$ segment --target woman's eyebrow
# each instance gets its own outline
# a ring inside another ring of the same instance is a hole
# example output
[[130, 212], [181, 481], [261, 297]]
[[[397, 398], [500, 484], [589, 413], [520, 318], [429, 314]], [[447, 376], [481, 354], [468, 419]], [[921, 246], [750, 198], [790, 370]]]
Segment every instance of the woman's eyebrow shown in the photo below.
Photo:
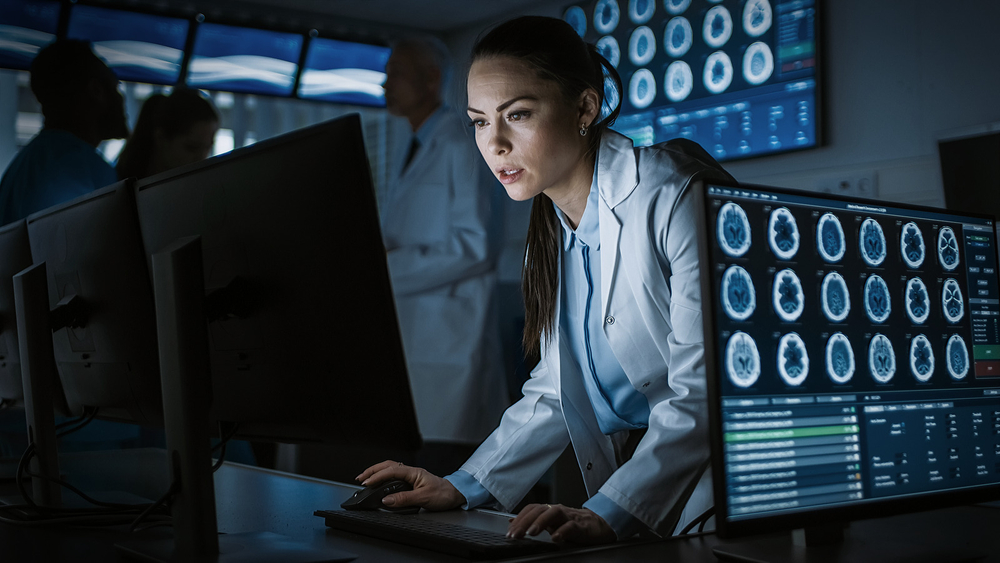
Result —
[[[502, 103], [494, 110], [498, 112], [502, 111], [511, 105], [521, 100], [528, 100], [537, 101], [538, 98], [533, 96], [527, 95], [522, 95]], [[467, 111], [471, 113], [484, 114], [484, 112], [480, 110], [474, 108], [470, 107], [467, 107]]]

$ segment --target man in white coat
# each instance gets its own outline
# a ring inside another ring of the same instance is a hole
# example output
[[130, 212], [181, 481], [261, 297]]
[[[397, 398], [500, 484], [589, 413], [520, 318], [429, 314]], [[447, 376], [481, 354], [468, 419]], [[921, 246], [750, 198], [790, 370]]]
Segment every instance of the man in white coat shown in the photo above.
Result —
[[447, 48], [432, 38], [402, 40], [395, 45], [386, 67], [385, 95], [388, 112], [407, 119], [414, 133], [397, 178], [388, 186], [381, 205], [382, 229], [418, 422], [425, 444], [416, 461], [445, 474], [457, 468], [495, 427], [509, 401], [502, 365], [496, 307], [496, 259], [499, 247], [499, 199], [504, 194], [483, 161], [459, 114], [441, 102], [449, 65]]

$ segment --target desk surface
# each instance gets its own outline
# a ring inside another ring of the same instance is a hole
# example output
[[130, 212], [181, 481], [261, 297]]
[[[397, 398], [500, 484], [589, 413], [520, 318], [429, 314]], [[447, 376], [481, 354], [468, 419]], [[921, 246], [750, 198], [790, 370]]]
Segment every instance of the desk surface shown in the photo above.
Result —
[[[442, 562], [463, 561], [456, 558], [326, 528], [323, 519], [313, 516], [313, 510], [338, 507], [357, 487], [226, 462], [216, 474], [215, 484], [219, 531], [223, 533], [274, 532], [317, 546], [326, 546], [359, 555], [356, 561]], [[995, 532], [1000, 522], [1000, 507], [970, 506], [854, 523], [851, 528], [851, 536], [864, 542], [893, 537], [903, 542], [975, 549], [987, 556], [982, 561], [1000, 562], [1000, 535]], [[131, 535], [123, 529], [24, 528], [0, 525], [0, 553], [14, 555], [7, 561], [115, 561], [118, 556], [113, 545], [124, 540], [172, 537], [170, 528], [157, 528]], [[119, 490], [150, 499], [158, 498], [168, 486], [163, 450], [135, 450], [131, 451], [75, 454], [61, 458], [61, 471], [70, 482], [87, 491]], [[716, 562], [711, 549], [722, 541], [713, 535], [701, 537], [619, 545], [555, 555], [574, 562], [645, 561]], [[443, 520], [485, 530], [506, 531], [508, 515], [486, 511], [452, 511], [441, 513], [422, 513], [416, 517]], [[15, 488], [10, 481], [0, 483], [0, 496], [12, 494]], [[524, 558], [515, 561], [530, 561], [538, 558]]]

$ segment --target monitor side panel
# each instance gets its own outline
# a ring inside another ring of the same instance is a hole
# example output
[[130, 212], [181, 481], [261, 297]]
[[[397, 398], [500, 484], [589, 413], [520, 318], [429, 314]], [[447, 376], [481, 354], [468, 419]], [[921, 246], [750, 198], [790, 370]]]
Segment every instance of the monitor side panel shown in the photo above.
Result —
[[152, 293], [135, 211], [133, 186], [125, 180], [72, 201], [30, 216], [27, 221], [32, 257], [36, 263], [45, 261], [47, 267], [50, 304], [53, 308], [62, 300], [74, 294], [82, 298], [86, 319], [83, 327], [59, 329], [53, 333], [54, 355], [71, 413], [81, 414], [85, 406], [100, 407], [100, 418], [162, 426], [162, 406]]
[[25, 221], [22, 220], [0, 228], [0, 398], [18, 401], [23, 400], [23, 393], [12, 278], [15, 274], [32, 265], [31, 255]]
[[137, 199], [146, 253], [151, 255], [180, 237], [198, 235], [202, 238], [207, 293], [220, 289], [217, 313], [209, 324], [215, 419], [240, 423], [240, 435], [250, 438], [337, 443], [376, 443], [411, 447], [419, 441], [370, 176], [358, 116], [352, 115], [273, 139], [187, 169], [177, 175], [152, 179], [137, 186]]

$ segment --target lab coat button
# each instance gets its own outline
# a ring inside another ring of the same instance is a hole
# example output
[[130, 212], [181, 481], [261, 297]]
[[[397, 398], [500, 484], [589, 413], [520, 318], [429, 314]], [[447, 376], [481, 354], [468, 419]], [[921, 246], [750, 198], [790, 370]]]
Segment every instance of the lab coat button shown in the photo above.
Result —
[[615, 319], [614, 317], [609, 315], [606, 319], [606, 323], [610, 325], [615, 323]]
[[646, 381], [642, 386], [643, 388], [647, 388], [650, 384], [650, 382]]
[[586, 467], [587, 470], [591, 470], [592, 468], [592, 463], [590, 462], [589, 461]]

